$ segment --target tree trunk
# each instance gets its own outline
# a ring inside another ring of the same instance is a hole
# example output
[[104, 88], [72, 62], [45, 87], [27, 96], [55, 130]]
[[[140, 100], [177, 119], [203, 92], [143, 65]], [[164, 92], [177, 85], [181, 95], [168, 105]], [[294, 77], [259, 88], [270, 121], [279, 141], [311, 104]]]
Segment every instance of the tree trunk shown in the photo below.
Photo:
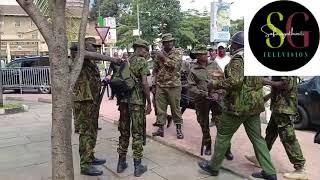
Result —
[[53, 180], [73, 180], [74, 178], [71, 135], [72, 133], [72, 91], [70, 87], [70, 78], [65, 76], [65, 75], [69, 73], [69, 69], [67, 57], [67, 52], [64, 44], [60, 42], [57, 42], [57, 45], [49, 50], [50, 53], [51, 63], [52, 89], [52, 130], [51, 134], [52, 156], [52, 170]]

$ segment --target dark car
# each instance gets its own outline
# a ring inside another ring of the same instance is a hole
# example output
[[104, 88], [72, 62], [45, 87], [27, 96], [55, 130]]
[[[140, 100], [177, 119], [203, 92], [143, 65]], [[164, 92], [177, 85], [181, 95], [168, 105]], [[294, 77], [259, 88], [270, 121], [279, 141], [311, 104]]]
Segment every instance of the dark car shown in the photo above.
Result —
[[305, 129], [314, 126], [314, 125], [319, 126], [320, 124], [320, 76], [316, 76], [299, 84], [298, 89], [298, 111], [299, 115], [295, 122], [294, 123], [296, 129]]
[[18, 58], [6, 65], [7, 68], [12, 68], [29, 67], [37, 67], [50, 66], [49, 59], [49, 57], [47, 56], [37, 56], [33, 57], [28, 57]]
[[50, 68], [49, 57], [47, 56], [36, 56], [34, 57], [25, 57], [16, 59], [8, 64], [6, 66], [3, 70], [3, 75], [2, 79], [4, 90], [13, 90], [16, 92], [20, 92], [21, 90], [32, 89], [38, 89], [39, 93], [48, 94], [51, 90], [50, 71], [49, 66]]

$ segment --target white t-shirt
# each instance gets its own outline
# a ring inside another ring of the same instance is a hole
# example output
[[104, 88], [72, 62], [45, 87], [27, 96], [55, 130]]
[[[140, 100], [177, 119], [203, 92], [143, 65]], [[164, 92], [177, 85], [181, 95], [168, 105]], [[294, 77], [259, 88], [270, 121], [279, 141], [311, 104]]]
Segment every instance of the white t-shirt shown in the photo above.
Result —
[[225, 67], [230, 61], [231, 60], [230, 56], [226, 55], [222, 58], [219, 56], [216, 57], [215, 60], [221, 69], [224, 71]]

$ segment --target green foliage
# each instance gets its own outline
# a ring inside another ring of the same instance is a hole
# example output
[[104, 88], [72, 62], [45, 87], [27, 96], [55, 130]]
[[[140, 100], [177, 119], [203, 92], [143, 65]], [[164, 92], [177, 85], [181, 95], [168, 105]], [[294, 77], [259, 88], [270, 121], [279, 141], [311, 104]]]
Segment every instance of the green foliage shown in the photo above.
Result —
[[244, 21], [243, 19], [239, 19], [234, 21], [232, 20], [231, 19], [231, 24], [230, 33], [232, 37], [236, 32], [241, 31], [245, 30], [244, 29]]
[[[187, 12], [181, 13], [180, 0], [100, 0], [101, 4], [100, 9], [101, 16], [105, 17], [110, 16], [116, 17], [117, 21], [117, 33], [118, 39], [117, 46], [121, 48], [130, 48], [131, 45], [137, 37], [133, 37], [133, 30], [138, 28], [137, 17], [137, 4], [139, 3], [140, 30], [143, 32], [141, 37], [151, 43], [163, 33], [173, 33], [177, 41], [177, 46], [185, 48], [190, 45], [193, 46], [197, 44], [203, 44], [207, 45], [210, 44], [210, 17], [208, 11], [201, 13], [196, 10], [188, 10]], [[230, 31], [232, 36], [235, 32], [243, 30], [244, 27], [242, 19], [234, 21], [231, 21], [231, 27]], [[98, 10], [97, 0], [95, 1], [90, 14], [97, 16]]]
[[0, 108], [7, 109], [12, 109], [16, 108], [20, 108], [23, 106], [19, 103], [15, 104], [4, 104], [4, 106]]
[[185, 13], [183, 17], [178, 26], [176, 35], [177, 39], [177, 45], [183, 48], [185, 48], [190, 45], [193, 46], [197, 44], [203, 44], [208, 45], [210, 42], [210, 17], [208, 16], [203, 16], [199, 13], [196, 11], [190, 11], [186, 13]]

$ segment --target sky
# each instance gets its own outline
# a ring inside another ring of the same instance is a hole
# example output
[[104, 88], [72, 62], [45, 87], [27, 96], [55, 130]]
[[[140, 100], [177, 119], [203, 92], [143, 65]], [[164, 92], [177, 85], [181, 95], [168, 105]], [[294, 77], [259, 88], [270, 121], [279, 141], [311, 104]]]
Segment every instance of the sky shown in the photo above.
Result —
[[[195, 9], [202, 11], [206, 10], [210, 12], [210, 3], [214, 1], [215, 0], [180, 0], [180, 5], [181, 3], [182, 10]], [[246, 8], [241, 7], [241, 6], [243, 3], [244, 5], [243, 0], [241, 4], [241, 0], [223, 0], [226, 2], [234, 2], [231, 6], [231, 19], [236, 20], [234, 19], [238, 19], [244, 16], [244, 12]], [[0, 4], [5, 4], [12, 5], [17, 4], [15, 0], [0, 0]], [[90, 0], [92, 1], [94, 0]]]

